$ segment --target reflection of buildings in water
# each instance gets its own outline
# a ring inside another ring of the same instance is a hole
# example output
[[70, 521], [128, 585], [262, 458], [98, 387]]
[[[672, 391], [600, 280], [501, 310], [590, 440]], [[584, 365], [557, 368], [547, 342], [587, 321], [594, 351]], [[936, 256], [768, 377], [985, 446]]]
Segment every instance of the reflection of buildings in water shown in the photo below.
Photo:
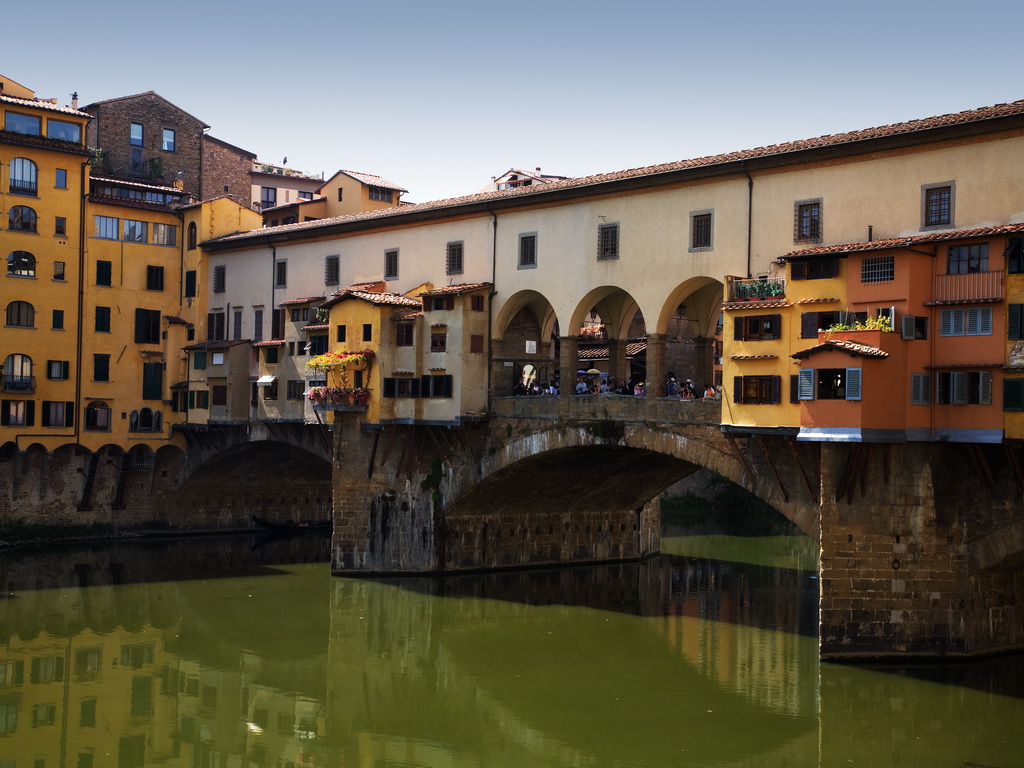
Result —
[[710, 679], [763, 706], [788, 714], [806, 714], [819, 710], [817, 674], [808, 675], [806, 670], [816, 668], [818, 646], [807, 609], [814, 596], [808, 593], [806, 574], [800, 571], [758, 567], [732, 563], [689, 559], [681, 563], [676, 558], [663, 573], [663, 611], [657, 620], [669, 644]]

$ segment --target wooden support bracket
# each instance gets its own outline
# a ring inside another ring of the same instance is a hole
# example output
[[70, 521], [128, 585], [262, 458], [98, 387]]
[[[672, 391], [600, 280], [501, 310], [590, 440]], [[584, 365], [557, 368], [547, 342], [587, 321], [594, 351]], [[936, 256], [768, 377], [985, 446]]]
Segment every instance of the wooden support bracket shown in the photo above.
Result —
[[760, 435], [755, 435], [755, 440], [759, 446], [774, 474], [778, 485], [785, 501], [790, 502], [789, 494], [784, 485], [779, 472], [773, 460]]

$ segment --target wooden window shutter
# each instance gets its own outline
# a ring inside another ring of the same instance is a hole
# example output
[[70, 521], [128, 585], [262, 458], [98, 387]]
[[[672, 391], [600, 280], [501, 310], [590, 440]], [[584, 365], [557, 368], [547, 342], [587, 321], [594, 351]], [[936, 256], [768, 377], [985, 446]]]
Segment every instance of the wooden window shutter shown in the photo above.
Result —
[[743, 376], [734, 376], [734, 389], [733, 398], [735, 404], [743, 404]]
[[798, 373], [798, 400], [814, 400], [814, 395], [815, 369], [801, 369]]
[[846, 371], [846, 400], [861, 400], [862, 394], [861, 380], [862, 368], [848, 368]]
[[396, 380], [393, 378], [384, 378], [383, 383], [383, 396], [389, 398], [394, 398], [396, 395]]
[[1024, 411], [1024, 379], [1003, 379], [1003, 410], [1008, 411], [1019, 412]]
[[769, 377], [770, 383], [769, 402], [773, 404], [781, 403], [781, 376], [774, 375]]
[[955, 371], [950, 373], [951, 391], [952, 396], [950, 402], [954, 404], [967, 404], [968, 400], [968, 376], [966, 372], [960, 371]]
[[817, 338], [817, 334], [820, 320], [820, 313], [817, 312], [801, 313], [801, 338]]
[[1022, 312], [1023, 304], [1008, 304], [1008, 339], [1014, 340], [1018, 340], [1022, 338], [1021, 330]]
[[745, 318], [737, 316], [738, 317], [734, 317], [734, 340], [743, 340], [744, 336]]
[[915, 333], [916, 317], [913, 315], [904, 315], [901, 319], [901, 338], [907, 340], [913, 340], [915, 337]]

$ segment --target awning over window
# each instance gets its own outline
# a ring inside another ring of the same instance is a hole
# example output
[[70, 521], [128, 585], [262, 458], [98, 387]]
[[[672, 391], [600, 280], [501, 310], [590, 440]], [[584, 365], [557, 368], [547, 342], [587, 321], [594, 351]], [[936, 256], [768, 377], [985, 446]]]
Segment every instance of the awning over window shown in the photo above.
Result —
[[265, 375], [260, 377], [256, 382], [257, 386], [267, 386], [275, 382], [278, 376], [269, 375]]

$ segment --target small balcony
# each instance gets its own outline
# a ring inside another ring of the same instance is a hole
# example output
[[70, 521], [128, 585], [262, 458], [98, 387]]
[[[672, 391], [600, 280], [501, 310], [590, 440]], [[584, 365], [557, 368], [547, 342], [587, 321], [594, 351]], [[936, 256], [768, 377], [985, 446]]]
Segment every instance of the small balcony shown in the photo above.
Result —
[[785, 278], [764, 279], [754, 279], [737, 279], [728, 281], [729, 290], [728, 301], [732, 302], [781, 300], [785, 298]]
[[935, 277], [933, 301], [937, 303], [956, 302], [986, 302], [1002, 300], [1004, 295], [1003, 286], [1003, 271], [996, 271], [941, 275]]
[[22, 375], [4, 375], [2, 382], [3, 391], [13, 393], [31, 393], [35, 392], [35, 377]]

